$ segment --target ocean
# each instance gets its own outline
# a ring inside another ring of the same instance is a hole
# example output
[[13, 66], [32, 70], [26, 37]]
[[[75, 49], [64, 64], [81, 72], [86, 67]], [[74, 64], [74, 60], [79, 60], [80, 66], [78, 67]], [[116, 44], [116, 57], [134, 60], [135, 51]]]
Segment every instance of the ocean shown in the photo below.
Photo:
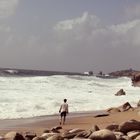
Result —
[[[126, 102], [129, 102], [132, 106], [136, 107], [137, 102], [140, 100], [140, 87], [133, 87], [130, 78], [124, 77], [113, 79], [104, 79], [98, 78], [94, 76], [71, 76], [67, 75], [63, 76], [45, 76], [39, 77], [41, 76], [33, 77], [0, 77], [0, 119], [28, 118], [32, 117], [48, 115], [53, 115], [58, 114], [59, 109], [60, 105], [63, 101], [64, 97], [68, 99], [69, 108], [69, 112], [81, 112], [86, 111], [101, 110], [106, 109], [110, 107], [116, 107], [121, 105]], [[113, 95], [122, 88], [123, 88], [126, 93], [126, 96], [117, 96]]]

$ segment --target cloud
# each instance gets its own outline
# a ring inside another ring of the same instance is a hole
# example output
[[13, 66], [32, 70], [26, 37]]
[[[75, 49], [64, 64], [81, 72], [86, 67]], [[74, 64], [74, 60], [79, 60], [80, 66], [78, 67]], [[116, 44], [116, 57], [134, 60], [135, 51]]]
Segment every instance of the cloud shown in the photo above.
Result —
[[[80, 17], [68, 20], [66, 20], [58, 22], [54, 28], [56, 37], [56, 39], [55, 39], [57, 48], [59, 54], [61, 54], [61, 61], [66, 60], [73, 64], [77, 65], [79, 65], [74, 67], [76, 67], [81, 66], [81, 70], [86, 64], [88, 69], [89, 68], [94, 66], [92, 65], [98, 64], [100, 65], [95, 67], [99, 69], [103, 68], [107, 70], [109, 69], [108, 66], [114, 66], [113, 69], [116, 66], [121, 67], [119, 66], [129, 67], [131, 63], [133, 63], [138, 55], [137, 51], [140, 50], [140, 42], [139, 38], [140, 34], [140, 20], [138, 19], [127, 22], [121, 23], [122, 24], [107, 25], [103, 23], [103, 21], [96, 16], [95, 15], [91, 15], [86, 12]], [[82, 63], [84, 64], [82, 68], [82, 64]]]
[[138, 1], [136, 2], [131, 3], [125, 7], [125, 12], [124, 10], [125, 14], [124, 15], [129, 19], [135, 19], [140, 18], [140, 2]]
[[[7, 65], [21, 68], [44, 69], [54, 70], [71, 71], [86, 71], [90, 70], [97, 71], [102, 70], [107, 71], [112, 71], [118, 69], [130, 68], [130, 67], [134, 68], [139, 65], [140, 55], [139, 56], [140, 48], [140, 38], [139, 40], [140, 32], [140, 20], [138, 19], [132, 20], [118, 24], [109, 25], [104, 23], [100, 18], [93, 14], [89, 14], [88, 12], [84, 12], [82, 15], [76, 18], [60, 21], [54, 26], [50, 32], [38, 32], [38, 29], [36, 33], [37, 34], [25, 32], [16, 32], [16, 29], [12, 29], [8, 26], [0, 26], [0, 44], [1, 48], [0, 55], [0, 62], [3, 66]], [[5, 54], [7, 54], [7, 58]]]
[[[91, 48], [98, 47], [96, 46], [103, 48], [101, 47], [105, 46], [109, 48], [114, 47], [123, 47], [124, 45], [124, 41], [127, 45], [131, 40], [134, 44], [132, 45], [135, 46], [133, 39], [136, 38], [139, 33], [138, 34], [137, 29], [139, 29], [140, 25], [140, 20], [133, 20], [125, 23], [110, 25], [105, 25], [99, 18], [94, 15], [89, 15], [86, 11], [82, 16], [74, 19], [58, 22], [54, 28], [56, 32], [55, 32], [57, 35], [57, 39], [61, 45], [66, 45], [63, 47], [73, 46], [69, 44], [74, 44], [76, 45], [79, 41], [79, 43], [82, 42], [87, 44], [87, 46], [94, 46]], [[133, 36], [130, 40], [130, 35], [131, 37], [133, 34]], [[115, 46], [115, 43], [114, 42], [118, 42]], [[123, 45], [121, 44], [123, 41]], [[83, 45], [79, 46], [82, 47], [82, 46]]]
[[15, 12], [15, 10], [18, 4], [19, 0], [0, 0], [0, 18], [3, 18], [8, 17], [14, 14]]
[[84, 12], [82, 16], [74, 19], [62, 21], [58, 22], [54, 29], [59, 30], [71, 30], [78, 27], [79, 25], [82, 29], [84, 27], [82, 26], [87, 26], [87, 25], [84, 24], [86, 23], [84, 22], [89, 21], [88, 24], [89, 27], [90, 26], [94, 27], [92, 26], [96, 27], [99, 26], [100, 21], [99, 17], [98, 19], [95, 15], [89, 15], [88, 12]]

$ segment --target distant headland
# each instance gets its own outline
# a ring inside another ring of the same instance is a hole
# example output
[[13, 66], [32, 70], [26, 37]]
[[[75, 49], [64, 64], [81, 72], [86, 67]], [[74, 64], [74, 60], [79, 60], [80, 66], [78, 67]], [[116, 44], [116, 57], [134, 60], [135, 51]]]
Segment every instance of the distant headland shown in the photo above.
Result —
[[6, 68], [0, 68], [0, 76], [45, 76], [60, 75], [84, 75], [84, 74], [76, 72], [70, 72], [56, 71], [49, 71], [45, 70], [47, 71], [43, 70], [34, 70], [20, 69]]
[[85, 72], [82, 73], [78, 72], [70, 72], [56, 71], [34, 70], [21, 69], [7, 68], [0, 68], [0, 76], [8, 77], [9, 76], [44, 76], [61, 75], [79, 75], [83, 76], [87, 75], [89, 76], [93, 75], [101, 78], [113, 78], [124, 77], [128, 77], [132, 79], [132, 82], [133, 86], [140, 86], [140, 71], [135, 70], [131, 69], [121, 70], [112, 72], [107, 74], [103, 74], [103, 72], [101, 71], [97, 74], [95, 75], [93, 71]]

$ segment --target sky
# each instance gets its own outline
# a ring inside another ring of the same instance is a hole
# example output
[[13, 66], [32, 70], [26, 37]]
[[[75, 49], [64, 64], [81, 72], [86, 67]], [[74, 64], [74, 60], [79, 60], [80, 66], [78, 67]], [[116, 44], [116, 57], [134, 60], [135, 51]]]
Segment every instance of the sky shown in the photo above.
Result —
[[140, 56], [140, 0], [0, 0], [0, 68], [14, 68], [23, 69], [46, 70], [58, 71], [81, 72], [90, 71], [97, 72], [102, 71], [106, 73], [118, 70], [128, 69], [131, 68], [136, 70], [140, 70], [140, 62], [139, 64]]

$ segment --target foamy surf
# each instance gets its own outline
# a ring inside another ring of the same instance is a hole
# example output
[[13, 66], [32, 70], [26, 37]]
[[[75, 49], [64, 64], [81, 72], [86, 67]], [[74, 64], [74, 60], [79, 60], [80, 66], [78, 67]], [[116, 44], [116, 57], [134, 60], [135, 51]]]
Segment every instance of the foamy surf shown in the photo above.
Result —
[[[49, 115], [58, 114], [59, 107], [65, 97], [68, 99], [69, 107], [70, 112], [100, 110], [106, 109], [110, 107], [122, 105], [125, 102], [130, 102], [131, 106], [135, 106], [140, 98], [140, 89], [131, 85], [131, 80], [125, 77], [114, 79], [103, 79], [92, 76], [88, 77], [89, 76], [45, 76], [43, 77], [0, 77], [0, 119], [15, 118], [25, 118], [45, 115]], [[126, 93], [126, 96], [117, 96], [113, 95], [122, 88], [123, 88]]]

